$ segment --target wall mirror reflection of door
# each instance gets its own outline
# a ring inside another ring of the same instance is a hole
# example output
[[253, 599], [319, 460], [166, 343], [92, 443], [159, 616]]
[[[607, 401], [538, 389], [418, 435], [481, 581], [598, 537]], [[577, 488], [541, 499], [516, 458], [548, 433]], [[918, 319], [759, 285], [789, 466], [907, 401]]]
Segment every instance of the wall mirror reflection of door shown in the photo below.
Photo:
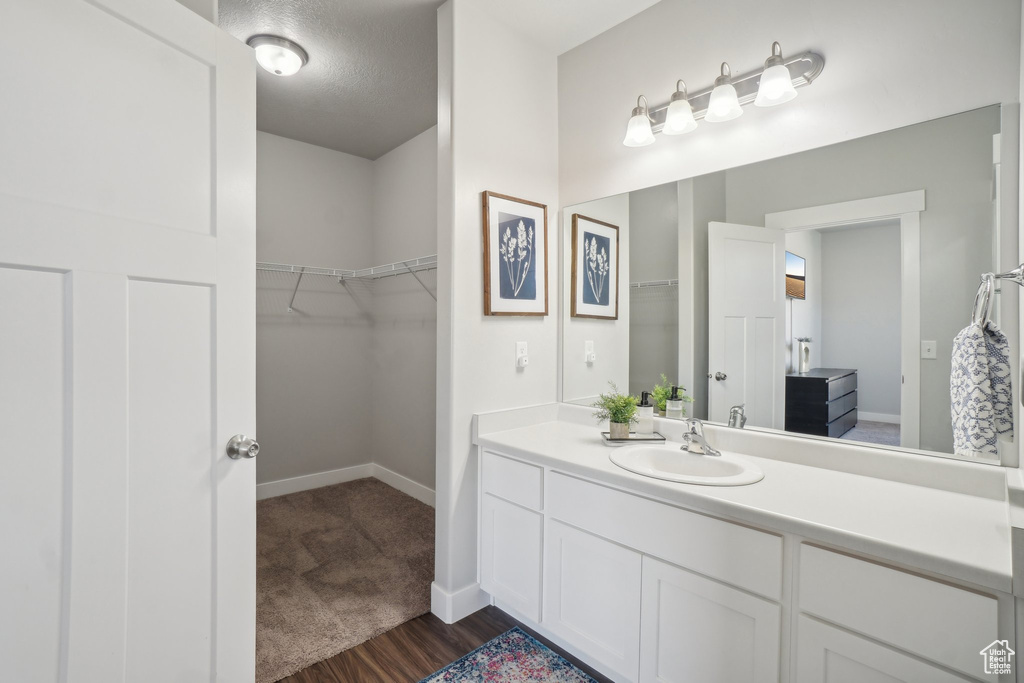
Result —
[[[950, 371], [953, 339], [969, 322], [980, 274], [1017, 266], [1017, 232], [999, 229], [1001, 222], [1016, 221], [1017, 182], [1015, 137], [1019, 107], [995, 105], [843, 143], [569, 207], [562, 214], [583, 213], [619, 225], [622, 263], [619, 321], [563, 320], [563, 401], [586, 404], [612, 380], [636, 395], [664, 382], [686, 387], [689, 415], [725, 424], [733, 405], [744, 404], [749, 426], [954, 456], [950, 408]], [[1017, 287], [1001, 287], [994, 318], [1009, 338], [1015, 378], [1018, 341]], [[803, 298], [786, 289], [787, 252], [803, 259]], [[806, 368], [799, 367], [800, 339], [806, 341]], [[596, 360], [584, 362], [584, 343], [590, 341]]]

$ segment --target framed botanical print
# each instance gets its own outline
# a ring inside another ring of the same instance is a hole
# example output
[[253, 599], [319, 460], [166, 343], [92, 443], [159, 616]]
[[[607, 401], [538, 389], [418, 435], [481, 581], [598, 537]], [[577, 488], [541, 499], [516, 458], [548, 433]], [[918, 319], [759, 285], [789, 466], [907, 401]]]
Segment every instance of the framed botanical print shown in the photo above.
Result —
[[577, 214], [572, 215], [571, 253], [571, 317], [607, 319], [616, 320], [618, 316], [618, 258], [619, 254], [618, 227], [602, 221]]
[[547, 205], [486, 191], [482, 193], [483, 211], [484, 295], [484, 315], [543, 316], [548, 315], [547, 248]]

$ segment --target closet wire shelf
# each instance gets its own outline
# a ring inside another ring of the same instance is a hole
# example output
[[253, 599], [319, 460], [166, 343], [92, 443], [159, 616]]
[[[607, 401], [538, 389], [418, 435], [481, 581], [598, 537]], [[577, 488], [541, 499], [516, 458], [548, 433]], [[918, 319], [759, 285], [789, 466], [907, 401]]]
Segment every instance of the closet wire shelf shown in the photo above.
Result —
[[357, 270], [347, 269], [337, 269], [267, 262], [256, 262], [256, 272], [264, 272], [294, 274], [298, 276], [287, 308], [288, 312], [294, 312], [293, 305], [303, 278], [308, 275], [334, 278], [344, 287], [349, 280], [370, 281], [407, 274], [412, 275], [426, 292], [436, 301], [436, 296], [417, 273], [437, 269], [437, 254]]
[[636, 289], [662, 287], [670, 287], [678, 285], [678, 279], [671, 279], [667, 280], [661, 280], [647, 281], [631, 282], [629, 286]]

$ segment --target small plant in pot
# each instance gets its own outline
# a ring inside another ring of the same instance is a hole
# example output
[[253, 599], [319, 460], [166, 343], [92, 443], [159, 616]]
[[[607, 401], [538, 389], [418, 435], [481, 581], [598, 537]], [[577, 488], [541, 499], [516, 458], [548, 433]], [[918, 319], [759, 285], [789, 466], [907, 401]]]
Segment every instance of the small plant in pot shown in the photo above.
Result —
[[611, 391], [599, 395], [599, 399], [591, 406], [598, 409], [594, 415], [598, 421], [609, 420], [610, 439], [629, 439], [630, 424], [635, 422], [638, 401], [637, 397], [620, 393], [613, 382], [609, 382]]

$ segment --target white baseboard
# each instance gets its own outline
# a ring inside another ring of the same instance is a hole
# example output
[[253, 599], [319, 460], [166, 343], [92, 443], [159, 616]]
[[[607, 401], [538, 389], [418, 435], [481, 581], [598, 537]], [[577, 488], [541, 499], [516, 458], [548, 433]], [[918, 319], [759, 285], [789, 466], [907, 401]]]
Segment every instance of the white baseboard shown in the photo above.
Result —
[[435, 508], [435, 491], [430, 488], [378, 464], [372, 463], [373, 476], [384, 483], [430, 506]]
[[901, 416], [897, 414], [897, 415], [886, 414], [866, 412], [858, 410], [858, 420], [901, 425]]
[[452, 624], [491, 604], [491, 596], [480, 588], [479, 583], [475, 583], [453, 592], [446, 592], [436, 581], [431, 584], [431, 612], [447, 624]]
[[431, 506], [435, 507], [435, 491], [376, 463], [367, 463], [359, 465], [323, 472], [264, 483], [256, 485], [256, 499], [260, 500], [365, 478], [374, 477], [386, 484]]
[[260, 500], [341, 483], [374, 476], [374, 466], [372, 462], [364, 464], [264, 483], [256, 485], [256, 499]]

